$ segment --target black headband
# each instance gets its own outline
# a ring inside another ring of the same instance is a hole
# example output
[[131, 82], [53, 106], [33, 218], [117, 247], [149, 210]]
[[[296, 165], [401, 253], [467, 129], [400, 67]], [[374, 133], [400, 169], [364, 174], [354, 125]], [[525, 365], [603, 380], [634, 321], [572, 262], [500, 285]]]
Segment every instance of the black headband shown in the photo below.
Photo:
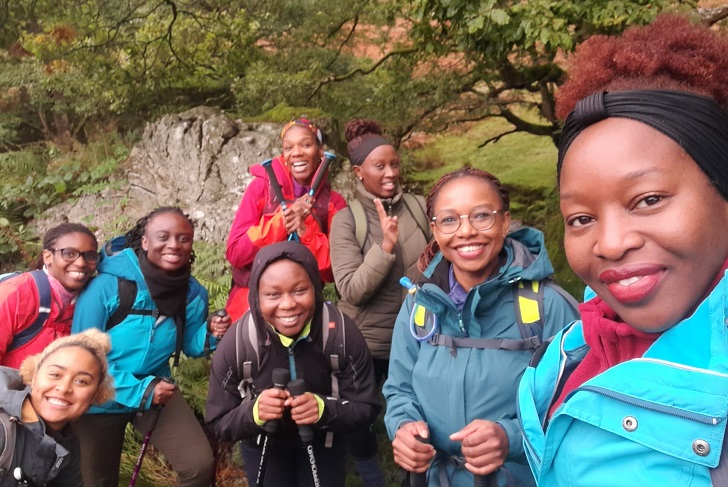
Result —
[[347, 148], [351, 164], [356, 166], [361, 165], [369, 154], [376, 148], [383, 145], [391, 145], [389, 141], [379, 134], [369, 133], [354, 138], [348, 143]]
[[583, 130], [592, 124], [610, 117], [626, 118], [641, 122], [659, 131], [679, 144], [707, 176], [722, 196], [728, 200], [728, 111], [719, 105], [713, 98], [688, 92], [668, 90], [633, 90], [635, 91], [603, 92], [595, 93], [579, 101], [567, 119], [560, 138], [557, 171], [559, 177], [564, 158], [571, 144]]

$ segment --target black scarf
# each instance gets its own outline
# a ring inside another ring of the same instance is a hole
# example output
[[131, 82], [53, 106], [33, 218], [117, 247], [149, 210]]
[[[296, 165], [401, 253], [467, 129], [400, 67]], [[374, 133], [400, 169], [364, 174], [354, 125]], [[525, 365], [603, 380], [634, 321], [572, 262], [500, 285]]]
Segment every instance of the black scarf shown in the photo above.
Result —
[[179, 270], [171, 273], [160, 268], [149, 261], [146, 252], [142, 251], [139, 255], [140, 267], [151, 296], [161, 315], [165, 315], [174, 319], [177, 330], [174, 365], [178, 364], [182, 346], [184, 330], [186, 323], [186, 313], [187, 297], [191, 272], [191, 266], [188, 264]]

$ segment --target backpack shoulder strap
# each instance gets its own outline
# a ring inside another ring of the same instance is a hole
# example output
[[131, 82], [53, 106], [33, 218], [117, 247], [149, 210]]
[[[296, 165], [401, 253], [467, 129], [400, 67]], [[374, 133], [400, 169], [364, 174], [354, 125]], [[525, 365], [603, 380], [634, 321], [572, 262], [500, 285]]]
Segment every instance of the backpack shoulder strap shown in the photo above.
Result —
[[13, 460], [15, 448], [17, 421], [17, 417], [16, 419], [0, 408], [0, 479], [4, 478], [11, 468]]
[[349, 207], [352, 213], [354, 219], [355, 233], [357, 241], [361, 249], [363, 250], [368, 232], [368, 222], [361, 202], [355, 198], [349, 203]]
[[728, 485], [728, 434], [725, 434], [724, 437], [719, 463], [716, 468], [710, 468], [710, 477], [713, 485], [716, 486]]
[[577, 300], [570, 294], [560, 286], [553, 281], [553, 280], [549, 278], [541, 282], [545, 285], [545, 286], [551, 288], [564, 298], [570, 305], [574, 307], [574, 309], [578, 309], [579, 304]]
[[425, 209], [422, 206], [419, 200], [413, 195], [409, 193], [403, 193], [403, 201], [408, 210], [415, 220], [418, 226], [427, 240], [430, 238], [430, 228]]
[[38, 335], [45, 324], [50, 314], [52, 298], [50, 282], [46, 273], [41, 269], [30, 271], [30, 273], [36, 286], [39, 297], [39, 307], [37, 316], [33, 323], [29, 326], [15, 335], [11, 343], [8, 347], [8, 351], [14, 350], [22, 346], [31, 341], [34, 337]]
[[157, 309], [151, 310], [141, 310], [133, 308], [137, 293], [137, 285], [135, 281], [117, 277], [118, 286], [119, 306], [109, 318], [106, 325], [106, 333], [117, 325], [124, 321], [129, 314], [145, 315], [150, 316], [158, 316], [159, 311]]
[[251, 313], [249, 310], [240, 318], [236, 333], [236, 354], [237, 374], [240, 380], [238, 385], [238, 389], [243, 400], [252, 400], [253, 380], [257, 375], [259, 366], [258, 341], [258, 333]]
[[515, 313], [519, 330], [523, 339], [529, 339], [538, 338], [538, 342], [533, 349], [534, 351], [542, 342], [543, 331], [544, 287], [544, 281], [539, 281], [520, 280], [513, 285], [513, 294]]
[[[340, 399], [340, 393], [338, 377], [345, 367], [346, 349], [346, 343], [345, 320], [342, 311], [327, 300], [324, 304], [322, 316], [323, 331], [322, 335], [323, 351], [324, 355], [329, 358], [329, 363], [331, 382], [331, 397], [335, 399]], [[324, 447], [329, 448], [333, 447], [333, 432], [327, 430]]]

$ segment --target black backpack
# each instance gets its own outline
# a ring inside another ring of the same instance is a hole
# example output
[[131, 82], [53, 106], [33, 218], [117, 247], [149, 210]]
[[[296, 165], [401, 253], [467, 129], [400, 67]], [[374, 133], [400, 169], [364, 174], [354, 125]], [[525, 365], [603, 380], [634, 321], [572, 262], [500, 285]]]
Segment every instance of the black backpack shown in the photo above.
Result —
[[[4, 479], [10, 473], [14, 457], [16, 442], [16, 432], [19, 418], [11, 415], [0, 407], [0, 480]], [[23, 390], [24, 386], [19, 371], [10, 367], [0, 366], [0, 375], [4, 377], [5, 384], [0, 384], [0, 393], [4, 390]]]
[[[258, 373], [260, 362], [258, 332], [250, 311], [248, 311], [238, 320], [235, 332], [237, 375], [240, 379], [237, 389], [243, 400], [253, 400], [253, 382]], [[340, 398], [338, 376], [345, 367], [346, 350], [345, 345], [346, 335], [343, 313], [330, 302], [325, 302], [323, 307], [322, 320], [323, 324], [321, 338], [323, 353], [328, 358], [329, 372], [331, 379], [331, 392], [330, 397], [336, 399]], [[329, 431], [326, 435], [325, 446], [330, 447], [333, 443], [333, 433]], [[226, 388], [226, 382], [233, 371], [229, 370], [223, 387]]]

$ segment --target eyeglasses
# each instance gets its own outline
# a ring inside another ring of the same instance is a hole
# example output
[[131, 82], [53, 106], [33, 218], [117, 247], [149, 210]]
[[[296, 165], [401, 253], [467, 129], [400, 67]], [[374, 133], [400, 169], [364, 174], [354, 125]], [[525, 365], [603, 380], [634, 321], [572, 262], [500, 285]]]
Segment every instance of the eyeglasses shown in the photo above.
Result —
[[434, 223], [438, 230], [445, 234], [453, 234], [460, 228], [462, 219], [467, 217], [472, 227], [479, 231], [484, 231], [490, 229], [495, 223], [497, 213], [502, 212], [502, 210], [494, 210], [489, 207], [479, 206], [472, 209], [470, 213], [466, 215], [459, 215], [455, 212], [451, 210], [444, 210], [430, 220]]
[[65, 248], [59, 249], [53, 248], [49, 248], [50, 251], [53, 252], [59, 251], [63, 260], [67, 262], [73, 262], [77, 260], [81, 255], [86, 262], [92, 264], [98, 263], [100, 259], [100, 254], [96, 251], [88, 251], [82, 252], [72, 248]]

